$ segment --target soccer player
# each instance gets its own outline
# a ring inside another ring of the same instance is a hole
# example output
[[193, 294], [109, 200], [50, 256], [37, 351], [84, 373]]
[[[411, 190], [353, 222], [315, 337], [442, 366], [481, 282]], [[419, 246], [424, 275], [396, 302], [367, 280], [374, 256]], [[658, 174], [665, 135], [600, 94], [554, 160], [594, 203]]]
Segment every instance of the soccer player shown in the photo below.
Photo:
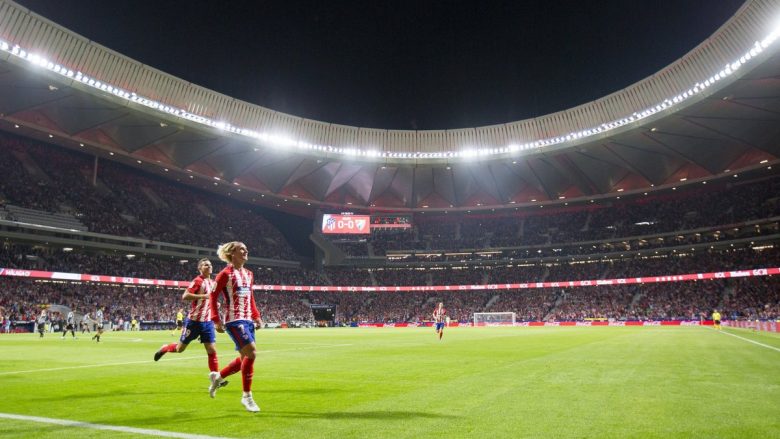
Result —
[[103, 322], [104, 316], [102, 308], [97, 308], [95, 313], [96, 329], [96, 334], [92, 338], [92, 340], [96, 340], [96, 342], [100, 342], [100, 338], [104, 330], [104, 326]]
[[714, 328], [718, 330], [721, 330], [721, 314], [715, 309], [712, 314], [712, 319], [714, 324]]
[[43, 338], [47, 319], [47, 315], [46, 310], [41, 310], [41, 312], [37, 320], [37, 329], [39, 334], [39, 338]]
[[88, 312], [87, 312], [83, 315], [81, 323], [81, 333], [83, 334], [86, 332], [91, 332], [89, 328], [90, 317]]
[[75, 333], [76, 319], [73, 308], [68, 313], [66, 319], [66, 323], [63, 328], [62, 337], [60, 338], [64, 339], [69, 329], [71, 332], [73, 339], [76, 339]]
[[[179, 309], [177, 312], [176, 317], [176, 331], [182, 331], [184, 318], [183, 309]], [[173, 336], [174, 332], [172, 329], [171, 336], [172, 334]]]
[[7, 313], [6, 309], [4, 307], [0, 306], [0, 322], [2, 322], [4, 334], [5, 332], [6, 334], [10, 333], [10, 328], [11, 324], [10, 313]]
[[440, 340], [442, 339], [444, 327], [445, 326], [446, 310], [443, 306], [443, 302], [439, 302], [437, 306], [434, 310], [432, 314], [433, 319], [435, 324], [435, 331], [438, 335]]
[[136, 317], [133, 317], [131, 321], [130, 331], [139, 331], [138, 321]]
[[[216, 285], [215, 281], [211, 278], [212, 270], [212, 265], [209, 259], [205, 258], [198, 261], [198, 270], [200, 274], [192, 281], [190, 285], [182, 294], [182, 300], [191, 302], [191, 308], [185, 323], [178, 343], [163, 345], [154, 355], [154, 360], [158, 361], [163, 355], [169, 352], [175, 352], [180, 353], [185, 351], [191, 341], [199, 338], [207, 353], [209, 369], [213, 375], [219, 372], [216, 348], [215, 350], [216, 335], [211, 315], [210, 296]], [[223, 385], [228, 382], [223, 381]]]
[[[225, 332], [226, 328], [240, 355], [219, 372], [210, 373], [211, 385], [209, 389], [210, 396], [214, 397], [216, 391], [225, 377], [241, 370], [243, 391], [241, 402], [248, 412], [259, 412], [260, 408], [253, 399], [251, 388], [253, 376], [253, 367], [256, 356], [255, 328], [262, 324], [252, 291], [253, 273], [243, 267], [248, 259], [248, 250], [244, 243], [235, 241], [220, 245], [217, 251], [219, 258], [229, 264], [216, 276], [216, 286], [210, 296], [211, 318], [218, 332]], [[226, 306], [225, 324], [224, 327], [218, 311], [218, 299], [221, 294]]]

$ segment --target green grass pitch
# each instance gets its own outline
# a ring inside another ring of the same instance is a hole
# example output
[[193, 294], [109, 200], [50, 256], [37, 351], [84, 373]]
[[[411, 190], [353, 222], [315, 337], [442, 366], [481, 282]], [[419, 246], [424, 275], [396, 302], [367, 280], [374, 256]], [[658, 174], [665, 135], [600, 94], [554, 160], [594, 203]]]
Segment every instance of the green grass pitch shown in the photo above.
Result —
[[[42, 341], [36, 334], [0, 335], [0, 438], [141, 437], [137, 434], [5, 418], [1, 415], [22, 415], [207, 436], [277, 438], [411, 438], [427, 437], [636, 438], [700, 437], [705, 438], [780, 438], [780, 334], [755, 333], [746, 330], [726, 329], [722, 333], [701, 327], [580, 327], [518, 328], [448, 328], [440, 342], [431, 328], [355, 328], [258, 330], [259, 357], [255, 365], [253, 393], [262, 411], [252, 415], [240, 405], [241, 374], [233, 375], [214, 400], [209, 398], [205, 350], [196, 341], [182, 354], [168, 354], [156, 364], [151, 357], [161, 344], [177, 340], [169, 331], [105, 334], [99, 344], [80, 334], [78, 341], [48, 333]], [[221, 367], [235, 357], [232, 342], [222, 333], [217, 343]]]

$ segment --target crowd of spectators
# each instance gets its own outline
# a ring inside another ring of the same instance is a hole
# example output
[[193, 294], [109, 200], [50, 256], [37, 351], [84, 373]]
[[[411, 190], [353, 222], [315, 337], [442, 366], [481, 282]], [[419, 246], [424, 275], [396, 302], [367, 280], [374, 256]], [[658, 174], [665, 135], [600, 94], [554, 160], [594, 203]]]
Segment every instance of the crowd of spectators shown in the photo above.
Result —
[[57, 281], [4, 278], [2, 282], [3, 289], [0, 295], [0, 306], [4, 308], [13, 321], [31, 321], [47, 306], [53, 304], [65, 306], [83, 313], [93, 314], [98, 308], [102, 309], [106, 320], [116, 322], [120, 320], [129, 321], [134, 317], [140, 320], [158, 321], [173, 320], [177, 310], [185, 307], [181, 299], [181, 291], [159, 288]]
[[[248, 265], [254, 272], [256, 285], [404, 286], [475, 285], [625, 278], [758, 268], [778, 265], [780, 248], [772, 247], [759, 251], [746, 244], [723, 250], [694, 245], [778, 234], [780, 179], [776, 175], [762, 180], [737, 184], [719, 184], [586, 207], [556, 207], [506, 214], [418, 214], [411, 229], [379, 231], [361, 242], [332, 238], [337, 246], [351, 256], [385, 255], [389, 250], [416, 250], [424, 254], [408, 260], [487, 262], [443, 267], [401, 264], [379, 268], [328, 267], [323, 270], [285, 269]], [[69, 212], [94, 232], [208, 247], [233, 239], [246, 242], [253, 256], [280, 259], [297, 258], [281, 233], [254, 208], [103, 160], [99, 162], [96, 184], [91, 183], [94, 161], [90, 156], [0, 134], [0, 202], [48, 212]], [[335, 305], [339, 322], [415, 322], [427, 319], [436, 302], [443, 300], [451, 318], [467, 322], [475, 312], [515, 312], [519, 320], [648, 319], [700, 319], [717, 309], [730, 318], [775, 319], [780, 316], [778, 276], [689, 282], [505, 291], [492, 290], [393, 292], [292, 292], [256, 291], [256, 299], [267, 322], [312, 322], [311, 304]], [[1, 277], [0, 304], [5, 318], [29, 322], [48, 304], [59, 304], [89, 312], [101, 307], [109, 320], [171, 321], [177, 310], [186, 307], [176, 289]], [[57, 271], [155, 279], [190, 280], [196, 275], [196, 261], [141, 255], [132, 256], [89, 249], [66, 250], [52, 246], [3, 242], [0, 267], [30, 270]], [[595, 255], [592, 260], [544, 262], [535, 259], [568, 255]], [[637, 249], [648, 250], [642, 255], [604, 255]], [[479, 249], [469, 253], [458, 253], [463, 249]], [[223, 264], [213, 261], [216, 270]]]
[[[548, 288], [512, 291], [490, 290], [395, 292], [324, 292], [256, 291], [256, 299], [268, 322], [312, 322], [310, 304], [336, 305], [339, 322], [413, 322], [425, 320], [436, 302], [444, 301], [452, 319], [469, 321], [475, 312], [515, 312], [519, 320], [572, 320], [595, 319], [640, 320], [705, 318], [716, 308], [729, 318], [772, 319], [780, 318], [780, 278], [765, 277], [567, 288]], [[270, 269], [266, 267], [253, 267], [257, 284], [318, 285], [329, 279], [329, 284], [345, 286], [394, 285], [468, 285], [642, 277], [714, 271], [745, 270], [775, 265], [780, 258], [780, 249], [754, 250], [750, 247], [693, 254], [582, 263], [424, 270], [414, 269], [374, 270], [343, 268], [331, 268], [323, 272]], [[179, 289], [9, 278], [2, 277], [0, 306], [16, 320], [31, 320], [45, 304], [60, 304], [88, 311], [103, 307], [110, 319], [169, 320], [183, 306]], [[70, 272], [83, 272], [151, 278], [159, 277], [186, 280], [194, 277], [194, 264], [148, 258], [129, 259], [109, 254], [54, 253], [45, 249], [5, 244], [0, 261], [4, 267], [49, 270], [53, 267]]]
[[[341, 323], [362, 322], [379, 322], [390, 323], [427, 321], [437, 301], [444, 302], [451, 319], [463, 322], [471, 321], [475, 312], [515, 312], [518, 321], [580, 321], [589, 319], [634, 320], [706, 320], [716, 308], [728, 319], [780, 319], [779, 283], [777, 278], [736, 279], [636, 285], [621, 285], [559, 289], [550, 288], [500, 292], [489, 290], [446, 292], [286, 292], [256, 291], [256, 301], [266, 323], [309, 323], [313, 321], [310, 304], [323, 304], [336, 306], [336, 320]], [[19, 279], [4, 279], [0, 305], [13, 321], [32, 321], [48, 304], [60, 304], [85, 312], [93, 313], [97, 308], [103, 308], [108, 320], [114, 322], [136, 318], [142, 321], [171, 321], [177, 310], [185, 307], [180, 298], [181, 291], [168, 288], [141, 288], [102, 284], [68, 283]]]
[[[255, 282], [259, 285], [284, 285], [381, 286], [480, 285], [513, 283], [554, 282], [666, 275], [764, 268], [780, 261], [780, 248], [775, 247], [757, 250], [748, 246], [724, 249], [682, 253], [672, 252], [668, 254], [573, 262], [495, 265], [469, 265], [448, 267], [366, 268], [348, 267], [329, 267], [322, 271], [268, 267], [247, 264], [255, 272]], [[197, 275], [195, 260], [138, 255], [129, 259], [124, 255], [104, 252], [64, 251], [60, 248], [14, 244], [7, 241], [0, 245], [0, 266], [7, 268], [106, 275], [149, 279], [188, 280]], [[217, 271], [222, 263], [212, 260]]]
[[[773, 174], [768, 178], [740, 183], [718, 183], [707, 186], [683, 188], [672, 193], [642, 196], [585, 206], [550, 206], [546, 209], [515, 211], [507, 213], [431, 213], [415, 215], [412, 228], [401, 234], [375, 233], [368, 239], [375, 255], [386, 255], [388, 251], [424, 254], [405, 259], [411, 261], [452, 260], [444, 252], [500, 250], [503, 257], [542, 257], [591, 254], [615, 251], [648, 249], [722, 241], [729, 238], [759, 236], [777, 232], [780, 207], [777, 195], [780, 191], [780, 176]], [[344, 247], [347, 254], [354, 250], [356, 255], [365, 256], [365, 246]], [[743, 225], [753, 221], [765, 221], [758, 225]], [[480, 254], [473, 254], [470, 259], [480, 258]], [[434, 257], [430, 252], [440, 252]]]
[[0, 183], [0, 206], [7, 204], [49, 212], [60, 212], [72, 214], [93, 232], [165, 242], [214, 248], [220, 243], [235, 240], [245, 241], [253, 256], [277, 259], [296, 260], [297, 256], [280, 232], [258, 210], [212, 194], [137, 171], [120, 164], [104, 160], [99, 162], [96, 185], [91, 184], [95, 158], [86, 155], [3, 134], [0, 139], [0, 170], [5, 176]]

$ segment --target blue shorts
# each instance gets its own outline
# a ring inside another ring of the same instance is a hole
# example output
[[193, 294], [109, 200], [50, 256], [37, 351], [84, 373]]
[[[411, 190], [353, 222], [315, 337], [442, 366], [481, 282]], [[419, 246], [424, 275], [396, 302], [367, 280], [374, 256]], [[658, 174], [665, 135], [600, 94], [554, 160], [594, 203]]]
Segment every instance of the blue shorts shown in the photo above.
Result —
[[445, 323], [443, 322], [437, 322], [439, 323], [435, 323], [435, 329], [437, 332], [444, 328]]
[[236, 350], [240, 350], [247, 345], [255, 342], [255, 329], [254, 322], [247, 320], [238, 320], [236, 321], [228, 322], [225, 326], [227, 333], [234, 342], [236, 346]]
[[214, 323], [210, 321], [204, 322], [192, 321], [188, 319], [185, 320], [180, 338], [180, 342], [185, 345], [198, 338], [200, 338], [201, 343], [216, 343], [216, 335]]

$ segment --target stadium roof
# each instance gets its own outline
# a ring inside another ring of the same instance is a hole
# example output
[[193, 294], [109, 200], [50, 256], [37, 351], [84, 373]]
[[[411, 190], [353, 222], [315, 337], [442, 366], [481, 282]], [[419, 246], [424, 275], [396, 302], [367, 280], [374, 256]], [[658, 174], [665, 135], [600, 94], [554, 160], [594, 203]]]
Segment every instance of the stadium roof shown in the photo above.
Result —
[[489, 208], [610, 197], [720, 177], [733, 172], [776, 164], [780, 153], [780, 3], [772, 0], [751, 0], [705, 42], [663, 70], [627, 88], [584, 105], [541, 117], [493, 126], [433, 131], [380, 130], [330, 124], [280, 113], [231, 98], [166, 74], [87, 40], [9, 1], [0, 0], [0, 127], [140, 167], [169, 177], [292, 211], [304, 212], [315, 208], [416, 210]]

